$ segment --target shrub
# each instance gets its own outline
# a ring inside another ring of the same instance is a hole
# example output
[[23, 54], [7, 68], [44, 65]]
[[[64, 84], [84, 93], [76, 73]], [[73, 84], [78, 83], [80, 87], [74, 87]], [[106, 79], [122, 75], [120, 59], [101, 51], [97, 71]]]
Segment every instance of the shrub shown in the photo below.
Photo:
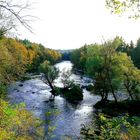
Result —
[[19, 105], [14, 105], [16, 106], [11, 105], [7, 102], [1, 99], [0, 100], [0, 140], [37, 140], [43, 137], [43, 127], [41, 126], [42, 122], [38, 119], [34, 117], [33, 116], [32, 114], [25, 109], [25, 105], [23, 103]]
[[99, 114], [96, 121], [88, 128], [83, 128], [81, 129], [82, 135], [83, 133], [85, 137], [90, 139], [103, 140], [138, 140], [140, 137], [140, 118], [136, 117], [130, 117], [127, 115], [119, 117], [108, 118], [108, 117], [103, 114]]
[[3, 84], [0, 84], [0, 98], [2, 98], [6, 96], [7, 90], [7, 86]]
[[64, 92], [63, 93], [64, 97], [69, 101], [72, 102], [81, 101], [83, 99], [83, 95], [82, 90], [80, 87], [80, 86], [73, 84], [73, 86], [69, 89], [63, 89]]

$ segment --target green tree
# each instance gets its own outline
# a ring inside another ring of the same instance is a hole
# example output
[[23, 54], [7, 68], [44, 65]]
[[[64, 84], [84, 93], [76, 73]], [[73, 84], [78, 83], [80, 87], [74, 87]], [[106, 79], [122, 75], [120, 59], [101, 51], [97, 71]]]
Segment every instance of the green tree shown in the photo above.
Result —
[[110, 92], [112, 93], [115, 100], [117, 103], [117, 99], [115, 95], [115, 91], [117, 87], [115, 86], [118, 84], [114, 83], [117, 81], [117, 76], [116, 76], [118, 71], [116, 71], [116, 68], [114, 64], [117, 59], [116, 55], [117, 55], [116, 51], [115, 50], [117, 46], [115, 42], [111, 41], [107, 41], [103, 46], [97, 46], [97, 45], [92, 48], [95, 50], [91, 51], [89, 49], [90, 56], [91, 57], [87, 58], [87, 62], [86, 66], [87, 68], [87, 72], [93, 74], [94, 77], [96, 82], [94, 87], [95, 91], [100, 93], [102, 97], [102, 100], [107, 100], [108, 96], [109, 91]]
[[[117, 102], [116, 91], [118, 91], [121, 87], [122, 89], [122, 83], [125, 81], [126, 77], [124, 76], [125, 74], [130, 75], [132, 75], [128, 73], [130, 72], [128, 69], [132, 67], [134, 68], [134, 66], [130, 58], [131, 57], [128, 57], [126, 53], [118, 52], [117, 49], [120, 43], [115, 39], [115, 40], [106, 42], [106, 43], [101, 46], [97, 45], [94, 45], [90, 47], [89, 46], [87, 50], [87, 54], [86, 69], [87, 73], [95, 79], [94, 90], [95, 92], [100, 94], [102, 98], [102, 100], [107, 100], [109, 92], [110, 94], [111, 92], [113, 96], [116, 102]], [[129, 71], [127, 72], [124, 70], [128, 70]], [[138, 86], [137, 84], [136, 88]]]
[[65, 89], [71, 88], [73, 85], [74, 81], [70, 79], [70, 78], [72, 74], [71, 70], [69, 70], [63, 69], [61, 75], [61, 81]]
[[80, 64], [80, 50], [79, 49], [75, 49], [71, 54], [71, 61], [74, 65], [74, 69], [75, 68], [81, 69]]
[[46, 60], [46, 61], [43, 62], [40, 66], [40, 70], [43, 74], [44, 73], [46, 81], [44, 82], [49, 85], [52, 90], [53, 91], [51, 91], [53, 96], [55, 97], [56, 93], [55, 94], [56, 90], [55, 92], [54, 80], [58, 78], [59, 74], [59, 70], [55, 67], [50, 65], [50, 62]]
[[139, 56], [140, 50], [140, 39], [138, 39], [136, 45], [136, 46], [132, 51], [132, 52], [131, 56], [135, 66], [139, 68], [140, 68], [140, 54]]
[[124, 88], [125, 86], [126, 90], [129, 95], [132, 101], [133, 99], [134, 101], [134, 95], [136, 98], [137, 94], [137, 90], [140, 85], [140, 70], [134, 67], [127, 67], [127, 68], [124, 74], [124, 79], [123, 84], [124, 82]]
[[108, 8], [110, 9], [112, 13], [120, 15], [124, 14], [122, 13], [127, 13], [130, 18], [139, 18], [140, 14], [139, 8], [140, 10], [140, 4], [139, 0], [106, 0], [106, 4], [107, 8]]

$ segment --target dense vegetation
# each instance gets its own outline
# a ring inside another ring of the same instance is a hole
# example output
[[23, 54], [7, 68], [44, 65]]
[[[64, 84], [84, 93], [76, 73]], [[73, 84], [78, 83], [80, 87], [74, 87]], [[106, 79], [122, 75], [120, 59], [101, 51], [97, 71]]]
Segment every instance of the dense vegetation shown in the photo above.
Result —
[[26, 40], [19, 40], [5, 37], [0, 39], [0, 81], [0, 92], [1, 90], [0, 96], [2, 96], [2, 92], [4, 89], [3, 85], [4, 86], [5, 86], [15, 80], [22, 78], [26, 72], [37, 72], [40, 64], [41, 63], [46, 60], [46, 59], [50, 61], [51, 64], [53, 64], [57, 62], [61, 59], [61, 54], [56, 51], [46, 48], [42, 45], [41, 44], [31, 43], [30, 41]]
[[102, 100], [107, 100], [110, 92], [113, 96], [115, 101], [117, 102], [117, 92], [122, 91], [125, 93], [127, 93], [131, 100], [135, 100], [139, 98], [139, 90], [140, 78], [139, 61], [139, 57], [137, 54], [140, 52], [138, 51], [139, 45], [139, 39], [135, 48], [134, 49], [132, 41], [130, 45], [125, 43], [122, 38], [118, 37], [114, 38], [116, 39], [104, 43], [103, 45], [97, 44], [85, 45], [85, 46], [72, 52], [71, 56], [71, 60], [74, 64], [74, 68], [79, 69], [91, 77], [95, 80], [94, 87], [94, 92], [100, 94], [102, 98]]
[[[23, 79], [26, 72], [39, 72], [40, 69], [44, 74], [48, 85], [52, 88], [54, 97], [56, 90], [52, 82], [58, 77], [58, 72], [56, 68], [52, 66], [61, 59], [61, 54], [54, 50], [46, 48], [40, 44], [33, 43], [27, 40], [21, 40], [4, 37], [11, 29], [15, 29], [19, 23], [32, 32], [31, 27], [28, 23], [29, 19], [25, 19], [28, 17], [34, 17], [29, 15], [21, 15], [22, 11], [29, 9], [29, 4], [18, 4], [11, 0], [2, 0], [0, 3], [0, 48], [0, 140], [30, 140], [43, 139], [43, 131], [41, 123], [43, 123], [26, 110], [24, 104], [18, 105], [12, 105], [2, 99], [5, 97], [7, 90], [7, 86], [14, 81]], [[140, 38], [137, 42], [135, 48], [133, 42], [126, 44], [122, 38], [116, 37], [115, 39], [104, 43], [105, 44], [98, 44], [86, 45], [79, 49], [73, 51], [71, 55], [71, 59], [76, 69], [88, 75], [94, 79], [95, 83], [94, 82], [93, 92], [100, 95], [104, 106], [116, 107], [116, 103], [119, 107], [125, 107], [125, 109], [133, 106], [138, 109], [139, 104], [140, 76], [140, 54]], [[139, 133], [140, 129], [139, 125], [139, 121], [137, 117], [128, 118], [128, 116], [116, 118], [109, 118], [103, 115], [99, 115], [99, 117], [96, 121], [96, 126], [92, 126], [87, 129], [84, 128], [85, 139], [98, 139], [102, 140], [123, 139], [139, 139], [140, 135]], [[136, 18], [139, 17], [139, 1], [137, 0], [124, 1], [120, 0], [106, 0], [106, 5], [110, 8], [113, 13], [121, 14], [125, 11], [129, 10], [133, 13], [129, 16]], [[80, 99], [81, 101], [83, 97], [81, 88], [68, 79], [69, 74], [63, 74], [61, 81], [64, 85], [64, 89], [66, 93], [65, 97], [71, 100]], [[118, 103], [117, 95], [118, 91], [128, 94], [129, 100], [125, 102]], [[115, 106], [113, 102], [106, 104], [106, 102], [111, 92], [115, 100]], [[63, 54], [63, 59], [69, 60], [70, 56], [70, 52]]]
[[37, 140], [41, 138], [43, 139], [44, 132], [43, 131], [42, 121], [32, 116], [34, 115], [32, 114], [25, 109], [25, 105], [23, 103], [19, 105], [12, 106], [7, 102], [1, 99], [0, 100], [0, 140]]
[[139, 140], [140, 136], [140, 132], [139, 134], [140, 128], [140, 124], [139, 126], [140, 121], [138, 117], [134, 116], [135, 117], [131, 117], [127, 115], [118, 117], [115, 117], [111, 118], [103, 114], [99, 114], [97, 118], [87, 128], [86, 129], [84, 125], [82, 129], [81, 128], [81, 132], [84, 137], [84, 139], [93, 140], [93, 139], [96, 140]]
[[[101, 96], [101, 101], [98, 102], [93, 106], [97, 109], [101, 109], [102, 112], [110, 116], [115, 116], [114, 118], [110, 117], [106, 117], [97, 113], [97, 122], [98, 120], [97, 126], [91, 124], [90, 128], [83, 126], [84, 133], [85, 139], [103, 139], [114, 140], [119, 139], [117, 140], [132, 139], [139, 139], [139, 125], [140, 127], [139, 117], [136, 119], [132, 119], [132, 120], [128, 117], [117, 117], [122, 116], [127, 113], [132, 116], [140, 115], [139, 109], [140, 105], [140, 72], [139, 67], [140, 69], [139, 63], [140, 43], [139, 38], [135, 47], [132, 40], [130, 44], [126, 44], [122, 38], [117, 37], [112, 40], [107, 41], [103, 44], [97, 44], [85, 45], [79, 49], [74, 50], [71, 55], [71, 60], [74, 65], [74, 69], [79, 71], [91, 77], [94, 81], [94, 85], [91, 89], [93, 93]], [[114, 99], [111, 102], [109, 99], [110, 93]], [[123, 98], [123, 94], [127, 96], [127, 98]], [[121, 96], [118, 94], [121, 93]]]

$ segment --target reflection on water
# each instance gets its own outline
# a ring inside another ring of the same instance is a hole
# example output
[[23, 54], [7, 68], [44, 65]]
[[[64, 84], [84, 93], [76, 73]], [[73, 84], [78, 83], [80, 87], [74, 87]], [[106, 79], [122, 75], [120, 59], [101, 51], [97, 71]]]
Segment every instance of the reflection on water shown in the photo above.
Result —
[[[92, 96], [89, 91], [83, 90], [84, 97], [82, 101], [77, 105], [72, 104], [68, 102], [63, 98], [59, 96], [56, 97], [54, 102], [50, 102], [48, 101], [51, 94], [50, 92], [50, 88], [40, 80], [36, 78], [37, 79], [33, 79], [23, 82], [23, 86], [19, 86], [20, 82], [18, 82], [10, 86], [9, 91], [9, 97], [11, 98], [11, 102], [17, 103], [21, 102], [25, 102], [26, 106], [27, 104], [27, 109], [28, 109], [34, 113], [34, 114], [42, 119], [46, 120], [49, 119], [51, 120], [51, 125], [56, 125], [56, 129], [53, 133], [56, 137], [52, 139], [60, 140], [62, 139], [62, 135], [67, 136], [71, 136], [75, 137], [75, 136], [79, 135], [81, 126], [81, 124], [88, 124], [91, 120], [93, 116], [93, 110], [94, 112], [93, 106], [100, 98], [100, 97], [96, 95]], [[64, 62], [59, 63], [55, 66], [60, 69], [61, 72], [64, 68], [68, 69], [72, 69], [72, 63], [68, 61], [64, 61]], [[52, 113], [51, 118], [48, 118], [48, 116], [46, 116], [46, 112], [55, 110], [59, 110], [60, 113], [57, 115]], [[73, 74], [72, 77], [79, 85], [82, 80], [80, 76]], [[60, 80], [59, 77], [56, 81], [56, 85], [61, 86]], [[47, 124], [46, 126], [46, 131], [47, 129]]]

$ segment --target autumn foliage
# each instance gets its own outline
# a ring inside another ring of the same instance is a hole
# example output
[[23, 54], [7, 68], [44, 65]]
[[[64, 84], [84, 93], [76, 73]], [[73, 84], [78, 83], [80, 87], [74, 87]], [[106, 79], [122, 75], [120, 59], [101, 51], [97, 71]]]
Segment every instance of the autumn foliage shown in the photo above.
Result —
[[0, 80], [0, 84], [7, 84], [17, 79], [23, 75], [26, 71], [33, 72], [37, 71], [40, 64], [46, 60], [48, 60], [53, 64], [60, 60], [61, 56], [61, 54], [54, 50], [49, 49], [40, 44], [32, 43], [31, 42], [27, 40], [23, 40], [23, 41], [15, 39], [9, 38], [2, 38], [0, 41]]
[[42, 122], [38, 119], [34, 117], [33, 116], [33, 115], [25, 109], [25, 105], [23, 103], [19, 105], [12, 106], [7, 102], [3, 100], [0, 99], [0, 140], [37, 140], [43, 137], [44, 132], [43, 131]]

